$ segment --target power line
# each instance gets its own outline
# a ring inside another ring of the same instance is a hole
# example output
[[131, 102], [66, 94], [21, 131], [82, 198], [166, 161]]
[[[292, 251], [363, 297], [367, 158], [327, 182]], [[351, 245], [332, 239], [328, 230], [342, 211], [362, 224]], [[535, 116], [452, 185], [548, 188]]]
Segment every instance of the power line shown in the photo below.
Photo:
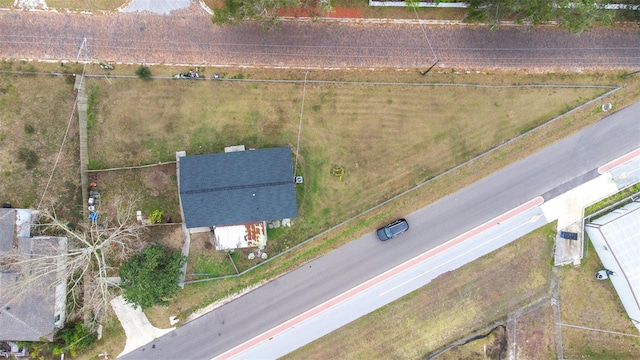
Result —
[[[44, 200], [49, 186], [51, 182], [56, 169], [64, 147], [75, 112], [76, 107], [78, 100], [78, 95], [76, 95], [72, 108], [68, 123], [58, 153], [52, 170], [43, 192], [42, 196], [37, 208], [40, 209], [41, 205]], [[81, 83], [84, 79], [84, 75], [87, 64], [86, 63], [83, 67], [81, 78]]]
[[[420, 24], [420, 28], [425, 38], [432, 53], [434, 62], [433, 67], [438, 61], [439, 63], [439, 60], [429, 39], [424, 25], [421, 21]], [[417, 19], [420, 20], [415, 6], [413, 6], [414, 13]]]
[[[49, 187], [55, 172], [64, 147], [75, 112], [76, 107], [78, 102], [78, 97], [81, 95], [79, 90], [75, 97], [68, 123], [58, 152], [52, 169], [48, 180], [43, 192], [42, 196], [38, 205], [39, 210], [44, 200]], [[84, 47], [85, 52], [84, 54], [86, 59], [88, 51], [86, 45], [86, 38], [84, 38], [82, 44], [80, 45], [76, 61], [78, 61], [83, 50]], [[82, 74], [80, 80], [79, 88], [84, 80], [84, 76], [86, 69], [87, 63], [85, 63], [83, 67]]]
[[306, 88], [308, 72], [305, 72], [305, 77], [303, 85], [303, 94], [302, 96], [301, 107], [299, 125], [297, 140], [296, 149], [296, 153], [294, 169], [294, 174], [297, 170], [297, 167], [299, 151], [299, 147], [301, 131], [302, 121], [303, 117], [304, 105], [306, 92]]

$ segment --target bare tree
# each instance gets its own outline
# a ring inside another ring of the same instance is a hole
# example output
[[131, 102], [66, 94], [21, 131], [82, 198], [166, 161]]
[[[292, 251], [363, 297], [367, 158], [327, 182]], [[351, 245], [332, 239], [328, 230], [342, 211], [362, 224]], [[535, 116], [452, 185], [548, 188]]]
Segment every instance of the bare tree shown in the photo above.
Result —
[[[81, 314], [86, 322], [102, 315], [111, 298], [112, 291], [118, 287], [118, 283], [111, 280], [118, 275], [118, 266], [136, 251], [142, 248], [141, 236], [145, 228], [135, 221], [135, 201], [119, 201], [117, 205], [117, 215], [113, 220], [103, 216], [100, 221], [83, 224], [72, 225], [57, 216], [55, 206], [51, 205], [37, 212], [33, 231], [42, 235], [31, 238], [33, 250], [26, 252], [22, 249], [0, 255], [0, 265], [4, 273], [15, 273], [20, 281], [14, 281], [12, 288], [7, 290], [15, 297], [23, 295], [32, 288], [45, 286], [53, 287], [67, 281], [67, 298], [71, 302], [67, 307], [71, 314]], [[66, 246], [61, 246], [60, 239], [66, 238]]]

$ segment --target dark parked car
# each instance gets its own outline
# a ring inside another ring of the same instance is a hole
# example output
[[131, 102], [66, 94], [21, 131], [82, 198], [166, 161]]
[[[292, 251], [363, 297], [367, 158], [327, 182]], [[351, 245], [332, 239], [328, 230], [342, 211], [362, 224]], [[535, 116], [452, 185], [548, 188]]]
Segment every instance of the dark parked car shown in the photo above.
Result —
[[398, 219], [377, 230], [377, 236], [381, 241], [385, 241], [393, 238], [403, 233], [409, 229], [408, 222], [404, 219]]

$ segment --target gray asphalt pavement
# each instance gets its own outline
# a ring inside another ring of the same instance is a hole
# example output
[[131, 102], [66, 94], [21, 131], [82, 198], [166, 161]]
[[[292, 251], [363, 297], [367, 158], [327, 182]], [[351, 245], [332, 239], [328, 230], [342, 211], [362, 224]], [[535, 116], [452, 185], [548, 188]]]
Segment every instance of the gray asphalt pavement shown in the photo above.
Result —
[[539, 195], [547, 200], [564, 191], [596, 177], [598, 167], [639, 147], [640, 143], [640, 103], [636, 103], [565, 139], [476, 183], [408, 216], [412, 230], [395, 241], [381, 242], [371, 233], [299, 268], [239, 298], [127, 355], [123, 359], [172, 359], [177, 358], [208, 359], [229, 349], [411, 258], [443, 243]]
[[540, 207], [534, 204], [542, 200], [538, 197], [522, 207], [530, 210], [517, 211], [518, 215], [503, 217], [501, 222], [479, 232], [464, 235], [451, 241], [431, 253], [422, 254], [406, 263], [399, 266], [359, 287], [362, 291], [350, 291], [350, 297], [345, 300], [342, 296], [319, 306], [323, 311], [312, 309], [259, 339], [242, 345], [214, 359], [277, 359], [312, 341], [337, 329], [427, 284], [437, 277], [471, 262], [495, 250], [548, 223]]
[[[236, 26], [213, 26], [209, 15], [203, 11], [190, 9], [174, 12], [171, 17], [143, 12], [96, 15], [73, 13], [10, 11], [0, 11], [0, 58], [75, 61], [84, 38], [89, 52], [88, 60], [109, 62], [182, 64], [224, 66], [250, 66], [313, 68], [409, 68], [427, 69], [438, 57], [440, 66], [462, 68], [506, 68], [539, 71], [549, 69], [640, 69], [640, 36], [637, 28], [595, 29], [576, 35], [555, 27], [541, 27], [533, 28], [505, 26], [493, 31], [483, 26], [469, 26], [420, 25], [400, 23], [372, 24], [308, 22], [285, 22], [277, 27], [265, 29], [256, 24], [246, 23]], [[433, 47], [432, 52], [425, 34]], [[79, 60], [86, 60], [83, 53]]]

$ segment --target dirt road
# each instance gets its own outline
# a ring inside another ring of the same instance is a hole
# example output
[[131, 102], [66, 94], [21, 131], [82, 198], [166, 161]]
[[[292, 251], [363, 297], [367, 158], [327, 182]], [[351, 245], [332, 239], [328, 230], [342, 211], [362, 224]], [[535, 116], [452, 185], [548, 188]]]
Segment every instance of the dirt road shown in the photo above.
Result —
[[437, 57], [440, 66], [468, 69], [497, 67], [535, 71], [554, 69], [640, 69], [640, 36], [637, 28], [592, 30], [575, 36], [555, 27], [528, 28], [505, 26], [494, 32], [485, 27], [464, 25], [424, 25], [397, 23], [375, 24], [339, 22], [283, 22], [279, 27], [266, 30], [253, 23], [236, 26], [213, 26], [207, 13], [194, 7], [168, 16], [145, 13], [82, 14], [41, 11], [0, 11], [0, 57], [14, 59], [38, 59], [75, 61], [84, 38], [93, 60], [128, 63], [257, 66], [311, 68], [409, 68], [427, 69]]

